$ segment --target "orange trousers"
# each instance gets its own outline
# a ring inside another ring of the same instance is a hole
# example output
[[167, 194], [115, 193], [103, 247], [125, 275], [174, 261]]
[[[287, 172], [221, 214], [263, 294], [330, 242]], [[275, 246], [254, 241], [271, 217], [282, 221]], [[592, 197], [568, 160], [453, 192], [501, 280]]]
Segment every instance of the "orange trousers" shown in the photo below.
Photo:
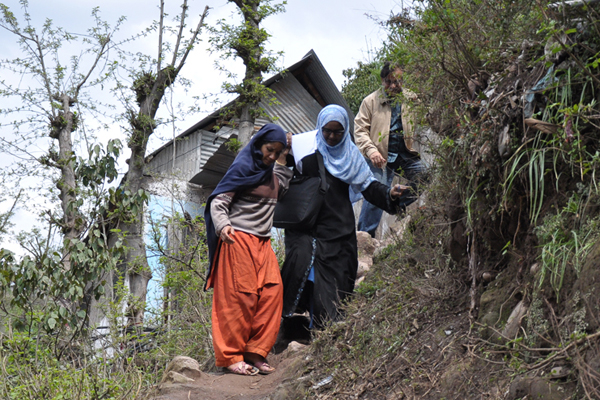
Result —
[[217, 367], [226, 367], [243, 360], [246, 352], [256, 353], [266, 358], [276, 340], [280, 325], [283, 305], [283, 287], [278, 263], [270, 243], [270, 238], [262, 238], [240, 231], [235, 231], [234, 244], [226, 244], [220, 241], [207, 287], [213, 287], [212, 326], [213, 343]]

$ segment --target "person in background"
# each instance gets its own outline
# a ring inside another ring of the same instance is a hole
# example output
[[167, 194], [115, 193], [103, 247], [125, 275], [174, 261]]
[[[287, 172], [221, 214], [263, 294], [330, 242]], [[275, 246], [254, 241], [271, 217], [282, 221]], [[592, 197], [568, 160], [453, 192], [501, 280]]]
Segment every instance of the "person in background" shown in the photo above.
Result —
[[243, 148], [207, 201], [205, 211], [206, 232], [209, 251], [209, 265], [205, 290], [213, 287], [212, 327], [213, 343], [217, 366], [226, 368], [231, 373], [242, 375], [268, 374], [274, 371], [265, 359], [277, 339], [281, 318], [283, 288], [277, 259], [272, 249], [270, 241], [273, 215], [278, 196], [287, 189], [293, 172], [284, 166], [292, 134], [286, 135], [279, 125], [267, 124], [256, 133], [247, 146]]
[[[294, 135], [291, 154], [293, 155], [295, 176], [306, 177], [319, 177], [318, 155], [322, 156], [328, 187], [316, 224], [309, 230], [285, 229], [285, 261], [282, 267], [282, 277], [284, 288], [283, 322], [295, 313], [310, 312], [310, 327], [322, 327], [328, 320], [337, 321], [342, 317], [338, 305], [353, 293], [358, 266], [357, 243], [354, 214], [350, 198], [350, 190], [354, 193], [360, 193], [368, 200], [390, 213], [396, 213], [399, 209], [398, 199], [408, 187], [399, 186], [392, 188], [378, 182], [371, 172], [364, 158], [352, 141], [349, 131], [349, 119], [345, 109], [337, 105], [328, 105], [318, 115], [317, 130]], [[280, 338], [285, 335], [285, 328]]]
[[[355, 130], [354, 135], [357, 147], [366, 158], [373, 173], [378, 181], [390, 186], [397, 170], [408, 180], [410, 188], [400, 199], [400, 206], [405, 210], [407, 206], [417, 200], [421, 185], [424, 181], [427, 168], [419, 153], [419, 142], [414, 138], [416, 116], [408, 100], [414, 100], [417, 96], [407, 89], [403, 89], [403, 69], [397, 64], [386, 62], [383, 67], [380, 74], [383, 83], [383, 87], [372, 93], [363, 100], [355, 119]], [[382, 210], [368, 201], [363, 201], [358, 223], [357, 230], [368, 232], [373, 238], [382, 216]]]

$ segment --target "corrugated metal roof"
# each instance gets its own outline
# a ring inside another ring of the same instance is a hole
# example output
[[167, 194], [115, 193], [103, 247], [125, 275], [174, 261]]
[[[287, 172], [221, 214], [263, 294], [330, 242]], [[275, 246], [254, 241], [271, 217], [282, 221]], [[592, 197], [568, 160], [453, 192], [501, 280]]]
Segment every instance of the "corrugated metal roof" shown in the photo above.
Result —
[[339, 105], [345, 108], [348, 114], [350, 122], [350, 131], [352, 135], [354, 131], [353, 125], [354, 115], [347, 103], [337, 88], [321, 62], [314, 51], [310, 50], [302, 60], [311, 60], [309, 61], [305, 70], [305, 74], [312, 82], [315, 88], [319, 93], [326, 105], [333, 104]]
[[272, 105], [260, 103], [270, 117], [285, 130], [294, 133], [299, 133], [308, 131], [314, 129], [316, 119], [322, 107], [316, 101], [304, 88], [293, 75], [288, 74], [285, 78], [272, 84], [270, 88], [275, 91], [275, 96], [279, 104]]
[[[345, 108], [348, 114], [350, 122], [350, 131], [353, 136], [353, 127], [354, 115], [341, 93], [337, 88], [317, 56], [314, 50], [310, 50], [302, 59], [288, 68], [286, 73], [294, 75], [311, 95], [320, 104], [321, 108], [330, 104], [336, 104]], [[285, 74], [278, 74], [263, 83], [268, 86], [284, 77]]]
[[211, 158], [225, 143], [233, 134], [237, 138], [237, 129], [233, 129], [229, 127], [225, 127], [216, 133], [208, 131], [201, 130], [202, 134], [200, 164], [196, 172], [204, 168]]

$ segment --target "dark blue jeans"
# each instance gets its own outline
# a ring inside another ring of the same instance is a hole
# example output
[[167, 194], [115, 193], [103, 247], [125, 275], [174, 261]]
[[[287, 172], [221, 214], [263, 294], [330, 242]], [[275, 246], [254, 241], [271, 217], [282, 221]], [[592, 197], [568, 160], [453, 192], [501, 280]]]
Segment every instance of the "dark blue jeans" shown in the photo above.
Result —
[[[418, 199], [419, 194], [422, 190], [422, 185], [426, 180], [427, 165], [421, 158], [405, 151], [402, 151], [397, 155], [390, 153], [388, 157], [388, 162], [383, 169], [378, 168], [373, 165], [369, 159], [367, 161], [373, 173], [379, 182], [391, 186], [394, 175], [394, 169], [402, 176], [408, 180], [408, 185], [411, 189], [404, 192], [400, 198], [399, 202], [402, 209], [404, 209]], [[368, 232], [373, 238], [382, 216], [383, 210], [364, 200], [362, 206], [358, 224], [358, 230]]]

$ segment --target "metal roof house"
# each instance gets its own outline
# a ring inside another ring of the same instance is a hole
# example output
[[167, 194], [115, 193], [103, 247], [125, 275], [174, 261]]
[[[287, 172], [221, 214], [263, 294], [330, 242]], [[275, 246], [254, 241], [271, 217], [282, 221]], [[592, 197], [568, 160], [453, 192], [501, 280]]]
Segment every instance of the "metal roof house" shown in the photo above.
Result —
[[[193, 194], [193, 202], [203, 201], [216, 186], [235, 158], [235, 154], [227, 149], [226, 141], [237, 136], [237, 129], [227, 126], [223, 127], [219, 130], [215, 130], [221, 109], [217, 110], [191, 127], [176, 138], [155, 151], [147, 157], [146, 174], [152, 177], [153, 181], [176, 176], [179, 182], [186, 182], [188, 195]], [[315, 128], [318, 113], [325, 105], [336, 104], [343, 106], [348, 112], [351, 122], [354, 116], [344, 99], [313, 50], [311, 50], [301, 60], [264, 82], [265, 86], [273, 90], [278, 104], [272, 105], [262, 103], [261, 106], [266, 112], [268, 118], [255, 121], [255, 131], [267, 122], [274, 122], [282, 126], [284, 130], [294, 133], [309, 131]]]

